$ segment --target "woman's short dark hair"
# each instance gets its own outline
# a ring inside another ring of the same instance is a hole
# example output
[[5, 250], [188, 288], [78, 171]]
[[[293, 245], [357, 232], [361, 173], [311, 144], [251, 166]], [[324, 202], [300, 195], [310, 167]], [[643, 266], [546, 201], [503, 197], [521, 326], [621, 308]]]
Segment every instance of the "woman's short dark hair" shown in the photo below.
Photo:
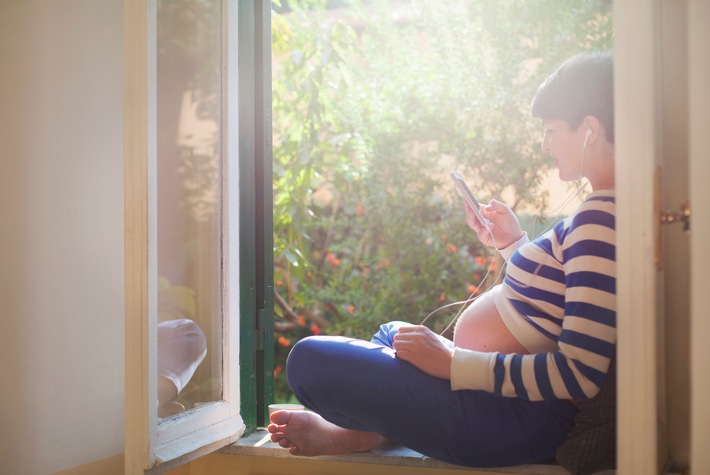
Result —
[[540, 85], [532, 101], [531, 112], [532, 117], [550, 120], [565, 120], [572, 129], [577, 129], [587, 115], [595, 116], [605, 127], [607, 141], [614, 143], [613, 94], [613, 58], [610, 52], [594, 52], [592, 53], [580, 53], [567, 60]]

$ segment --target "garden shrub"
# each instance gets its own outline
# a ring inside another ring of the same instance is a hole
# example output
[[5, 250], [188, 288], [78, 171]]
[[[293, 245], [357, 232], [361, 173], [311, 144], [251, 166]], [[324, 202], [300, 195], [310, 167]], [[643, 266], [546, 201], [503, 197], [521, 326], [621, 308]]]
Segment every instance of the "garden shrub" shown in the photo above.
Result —
[[[541, 126], [528, 116], [530, 99], [545, 76], [567, 57], [582, 50], [609, 49], [612, 43], [610, 2], [596, 0], [496, 1], [435, 0], [338, 2], [335, 9], [329, 1], [276, 2], [273, 18], [273, 120], [275, 283], [276, 399], [283, 402], [291, 397], [282, 373], [289, 347], [306, 335], [326, 333], [368, 339], [381, 323], [395, 319], [418, 323], [434, 308], [466, 298], [476, 288], [491, 263], [492, 253], [482, 247], [465, 222], [464, 208], [447, 175], [451, 170], [460, 171], [480, 201], [503, 197], [514, 210], [546, 208], [548, 196], [541, 184], [552, 163], [540, 152]], [[430, 323], [439, 332], [454, 315], [444, 311]]]

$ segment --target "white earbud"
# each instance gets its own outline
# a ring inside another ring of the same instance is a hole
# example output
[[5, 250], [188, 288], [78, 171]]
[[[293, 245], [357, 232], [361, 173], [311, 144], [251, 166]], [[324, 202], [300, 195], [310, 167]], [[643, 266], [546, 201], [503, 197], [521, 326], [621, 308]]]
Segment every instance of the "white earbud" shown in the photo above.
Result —
[[588, 128], [585, 134], [584, 142], [583, 146], [586, 148], [588, 140], [592, 133], [592, 129], [590, 128]]
[[582, 149], [582, 152], [579, 181], [580, 179], [581, 181], [584, 177], [584, 162], [586, 151], [588, 140], [592, 133], [592, 129], [588, 127], [586, 131]]

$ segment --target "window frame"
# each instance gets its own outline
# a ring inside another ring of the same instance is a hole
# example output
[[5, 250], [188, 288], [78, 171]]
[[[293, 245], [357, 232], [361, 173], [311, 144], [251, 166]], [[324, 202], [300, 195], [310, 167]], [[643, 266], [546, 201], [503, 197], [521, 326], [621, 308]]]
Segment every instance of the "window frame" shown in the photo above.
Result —
[[[245, 434], [266, 422], [268, 404], [273, 400], [273, 259], [271, 172], [270, 55], [270, 2], [223, 0], [229, 7], [229, 45], [238, 40], [238, 66], [229, 61], [227, 79], [238, 77], [240, 102], [234, 94], [226, 96], [229, 117], [238, 116], [238, 167], [226, 168], [231, 185], [238, 183], [241, 212], [238, 220], [229, 219], [229, 234], [252, 225], [253, 233], [241, 235], [237, 255], [244, 257], [239, 263], [239, 292], [225, 292], [225, 304], [240, 311], [239, 326], [231, 330], [228, 348], [239, 351], [240, 381], [237, 385]], [[124, 0], [126, 75], [125, 89], [126, 221], [126, 473], [138, 473], [146, 468], [147, 448], [155, 443], [151, 421], [156, 422], [156, 389], [145, 382], [155, 380], [154, 368], [144, 362], [156, 359], [155, 350], [146, 343], [156, 337], [148, 322], [150, 315], [148, 296], [155, 283], [149, 282], [147, 267], [151, 256], [147, 244], [148, 232], [156, 226], [150, 208], [156, 204], [148, 199], [148, 181], [155, 178], [148, 159], [154, 149], [155, 112], [149, 112], [155, 98], [148, 95], [148, 85], [154, 83], [155, 45], [149, 41], [155, 34], [155, 0]], [[656, 400], [644, 398], [639, 406], [636, 396], [655, 391], [657, 372], [653, 359], [644, 356], [654, 353], [656, 334], [651, 330], [635, 336], [623, 323], [634, 305], [652, 306], [655, 284], [646, 279], [642, 290], [621, 295], [619, 305], [619, 408], [636, 408], [619, 420], [619, 469], [640, 466], [658, 468], [656, 418], [658, 409]], [[613, 8], [616, 31], [631, 32], [615, 40], [615, 52], [621, 60], [641, 49], [645, 60], [642, 64], [627, 64], [619, 74], [617, 92], [651, 69], [656, 43], [647, 40], [657, 32], [658, 6], [656, 2], [621, 2]], [[632, 199], [631, 189], [642, 188], [644, 197], [652, 195], [652, 170], [655, 161], [643, 157], [656, 156], [654, 144], [644, 139], [655, 126], [646, 121], [642, 130], [634, 132], [620, 127], [618, 140], [629, 150], [637, 148], [643, 153], [628, 153], [632, 161], [617, 164], [617, 174], [627, 176], [629, 170], [645, 169], [642, 179], [631, 184], [619, 180], [619, 212], [627, 214], [639, 203], [646, 209], [648, 200]], [[620, 236], [647, 236], [643, 249], [651, 245], [650, 221], [635, 221], [620, 231]], [[651, 264], [637, 253], [619, 264], [621, 273], [629, 274], [630, 269], [641, 266], [646, 272]], [[636, 20], [632, 14], [641, 4], [653, 7], [640, 27], [632, 25]], [[180, 461], [185, 462], [219, 447], [214, 444]], [[631, 41], [639, 27], [647, 33], [640, 43]], [[637, 94], [655, 98], [650, 84]], [[651, 113], [655, 113], [653, 101], [642, 101]], [[208, 406], [201, 413], [214, 413]], [[642, 439], [635, 436], [640, 432], [646, 434]], [[232, 13], [238, 8], [238, 20]], [[617, 104], [617, 112], [625, 110]], [[632, 135], [642, 137], [635, 142]]]
[[661, 10], [658, 0], [627, 0], [613, 3], [615, 73], [615, 112], [616, 156], [625, 158], [615, 162], [617, 193], [617, 423], [617, 472], [622, 473], [659, 473], [664, 471], [658, 424], [661, 416], [659, 353], [662, 347], [658, 332], [660, 320], [657, 293], [662, 290], [658, 285], [656, 264], [653, 259], [656, 242], [655, 223], [656, 170], [661, 160], [659, 138], [662, 134], [660, 118], [660, 38]]
[[274, 338], [273, 334], [274, 306], [273, 213], [271, 79], [271, 2], [267, 0], [239, 1], [239, 103], [240, 130], [239, 134], [240, 170], [240, 197], [244, 211], [241, 215], [241, 228], [254, 231], [241, 233], [242, 243], [241, 274], [242, 280], [240, 360], [241, 366], [242, 415], [247, 426], [247, 434], [268, 423], [268, 405], [274, 401]]
[[124, 0], [124, 70], [125, 304], [125, 473], [160, 473], [218, 449], [239, 439], [246, 430], [263, 421], [269, 401], [273, 399], [273, 334], [267, 330], [273, 322], [273, 276], [272, 215], [270, 146], [270, 84], [270, 3], [264, 2], [222, 0], [222, 137], [222, 295], [223, 309], [222, 373], [223, 399], [160, 421], [157, 416], [157, 6], [157, 0]]

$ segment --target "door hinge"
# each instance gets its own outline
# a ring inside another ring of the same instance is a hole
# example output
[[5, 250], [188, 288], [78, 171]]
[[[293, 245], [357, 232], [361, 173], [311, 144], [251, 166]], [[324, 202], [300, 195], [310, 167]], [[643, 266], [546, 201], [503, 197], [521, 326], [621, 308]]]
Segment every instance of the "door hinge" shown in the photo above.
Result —
[[690, 214], [691, 214], [689, 202], [685, 201], [680, 206], [680, 211], [675, 211], [665, 210], [660, 212], [660, 224], [667, 224], [682, 223], [684, 233], [690, 233]]
[[662, 271], [662, 252], [663, 248], [662, 241], [663, 234], [661, 228], [663, 224], [668, 224], [681, 223], [683, 231], [688, 235], [690, 231], [690, 219], [691, 211], [689, 202], [687, 200], [681, 204], [679, 211], [663, 210], [661, 204], [662, 204], [661, 193], [661, 167], [657, 167], [654, 174], [654, 212], [656, 219], [654, 224], [655, 238], [655, 264], [658, 271]]

